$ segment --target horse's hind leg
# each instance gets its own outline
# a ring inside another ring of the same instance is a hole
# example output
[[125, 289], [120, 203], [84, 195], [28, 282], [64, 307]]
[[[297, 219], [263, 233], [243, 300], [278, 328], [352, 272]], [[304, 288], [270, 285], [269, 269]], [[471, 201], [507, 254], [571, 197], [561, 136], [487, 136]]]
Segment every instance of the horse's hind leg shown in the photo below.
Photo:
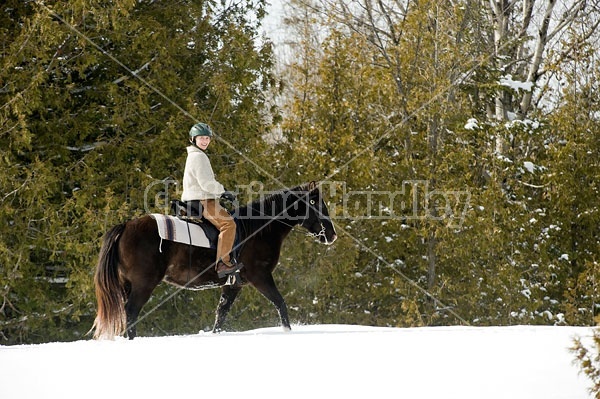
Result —
[[222, 289], [222, 293], [220, 299], [216, 312], [216, 316], [215, 323], [213, 329], [213, 333], [217, 333], [221, 331], [227, 315], [230, 310], [232, 305], [240, 291], [241, 291], [241, 287], [233, 287], [229, 285], [225, 285]]
[[137, 319], [142, 308], [149, 299], [154, 287], [149, 288], [130, 285], [130, 289], [128, 293], [127, 304], [126, 302], [125, 307], [127, 322], [127, 335], [130, 340], [134, 339], [137, 333], [136, 330]]

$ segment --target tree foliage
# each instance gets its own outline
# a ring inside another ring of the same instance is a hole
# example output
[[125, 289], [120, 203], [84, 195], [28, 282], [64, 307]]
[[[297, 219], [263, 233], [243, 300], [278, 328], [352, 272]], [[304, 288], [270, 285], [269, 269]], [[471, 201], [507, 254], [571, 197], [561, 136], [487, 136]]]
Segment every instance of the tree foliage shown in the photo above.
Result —
[[[258, 33], [265, 6], [262, 1], [76, 1], [64, 2], [5, 2], [0, 13], [1, 70], [0, 75], [0, 229], [0, 321], [3, 343], [77, 339], [84, 336], [94, 316], [92, 276], [102, 233], [114, 224], [164, 207], [164, 196], [178, 194], [188, 127], [197, 120], [209, 122], [220, 138], [210, 150], [213, 166], [228, 189], [259, 183], [267, 192], [319, 178], [340, 238], [333, 247], [322, 247], [305, 238], [299, 228], [286, 240], [275, 278], [289, 306], [292, 320], [299, 323], [358, 323], [384, 326], [550, 324], [590, 325], [598, 314], [598, 183], [599, 179], [598, 8], [595, 1], [556, 2], [552, 0], [454, 1], [291, 0], [286, 58], [279, 60], [280, 75], [275, 79], [271, 44]], [[162, 284], [144, 309], [138, 329], [141, 335], [192, 333], [211, 326], [219, 292], [189, 293]], [[233, 308], [228, 329], [276, 325], [277, 316], [271, 305], [254, 290], [245, 290]]]
[[[296, 11], [291, 21], [299, 39], [293, 48], [302, 50], [286, 70], [294, 88], [288, 95], [283, 125], [287, 155], [305, 169], [312, 167], [347, 184], [350, 191], [380, 193], [380, 197], [364, 197], [358, 212], [369, 209], [371, 216], [382, 214], [381, 198], [392, 193], [413, 200], [397, 203], [389, 220], [339, 220], [338, 225], [344, 233], [342, 248], [350, 246], [357, 255], [354, 262], [343, 266], [346, 278], [363, 278], [368, 270], [367, 284], [345, 284], [344, 296], [353, 298], [373, 316], [369, 322], [385, 325], [467, 323], [484, 325], [526, 323], [590, 324], [597, 313], [597, 239], [595, 193], [597, 138], [594, 78], [581, 72], [593, 73], [598, 54], [592, 48], [598, 33], [589, 19], [597, 11], [594, 6], [580, 1], [565, 9], [554, 1], [510, 1], [492, 3], [472, 1], [446, 2], [325, 1], [295, 2]], [[320, 17], [326, 30], [313, 26]]]
[[0, 242], [1, 321], [3, 340], [10, 342], [81, 338], [87, 332], [94, 314], [93, 271], [101, 236], [111, 225], [156, 209], [153, 187], [164, 178], [181, 179], [188, 129], [197, 120], [209, 121], [221, 139], [214, 157], [215, 169], [230, 171], [221, 178], [230, 187], [238, 179], [260, 178], [256, 171], [236, 168], [246, 154], [261, 149], [257, 139], [266, 131], [264, 90], [272, 84], [270, 43], [257, 44], [259, 18], [263, 12], [263, 2], [182, 1], [175, 4], [164, 1], [127, 1], [101, 2], [84, 0], [67, 2], [7, 2], [2, 7], [2, 45], [0, 139], [2, 145], [0, 164], [2, 238]]
[[586, 346], [579, 337], [576, 339], [574, 345], [570, 350], [576, 355], [576, 362], [583, 374], [591, 380], [592, 384], [589, 390], [595, 399], [600, 398], [600, 332], [595, 328], [592, 338], [592, 344], [591, 348]]

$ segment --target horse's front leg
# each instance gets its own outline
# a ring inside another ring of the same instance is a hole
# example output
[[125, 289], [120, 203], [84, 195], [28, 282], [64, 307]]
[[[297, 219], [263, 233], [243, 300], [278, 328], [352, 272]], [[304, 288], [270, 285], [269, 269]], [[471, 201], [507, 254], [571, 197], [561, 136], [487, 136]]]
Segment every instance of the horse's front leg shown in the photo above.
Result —
[[222, 286], [222, 292], [218, 306], [216, 311], [216, 315], [215, 322], [212, 332], [215, 333], [221, 332], [224, 323], [227, 315], [230, 310], [233, 303], [241, 290], [241, 287], [236, 287], [228, 285]]
[[291, 327], [288, 314], [287, 306], [283, 297], [276, 286], [276, 285], [271, 274], [269, 274], [260, 281], [251, 282], [259, 292], [274, 304], [279, 314], [282, 327], [286, 331], [290, 331]]

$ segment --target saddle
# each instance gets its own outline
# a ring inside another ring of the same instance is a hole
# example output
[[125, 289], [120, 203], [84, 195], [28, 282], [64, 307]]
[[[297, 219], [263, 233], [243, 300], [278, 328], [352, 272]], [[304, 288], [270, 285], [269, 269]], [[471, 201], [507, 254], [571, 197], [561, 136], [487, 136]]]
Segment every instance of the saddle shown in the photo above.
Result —
[[195, 223], [210, 223], [202, 217], [202, 213], [203, 209], [201, 201], [192, 201], [186, 202], [179, 200], [171, 200], [171, 214], [178, 217], [183, 218], [190, 219]]
[[[171, 201], [171, 215], [190, 223], [198, 225], [203, 229], [207, 237], [211, 243], [211, 248], [216, 248], [217, 246], [219, 231], [212, 223], [202, 216], [203, 207], [201, 202], [196, 200], [187, 202], [175, 199]], [[240, 230], [238, 220], [234, 218], [236, 225], [236, 236], [232, 253], [233, 258], [237, 259], [240, 249], [238, 244], [240, 239], [239, 232]]]
[[202, 217], [202, 204], [198, 201], [192, 201], [186, 202], [178, 200], [171, 200], [170, 215], [191, 224], [199, 226], [203, 231], [210, 243], [210, 248], [216, 249], [219, 235], [219, 230], [206, 219]]
[[[172, 215], [189, 223], [195, 224], [199, 226], [203, 229], [206, 236], [210, 242], [210, 247], [216, 249], [218, 241], [219, 231], [215, 226], [202, 216], [203, 208], [201, 202], [196, 200], [187, 202], [179, 200], [172, 200], [170, 209]], [[243, 285], [243, 280], [238, 269], [235, 273], [228, 275], [225, 285], [237, 287]], [[236, 259], [239, 255], [240, 249], [239, 240], [240, 242], [239, 228], [236, 229], [236, 236], [232, 253], [232, 258]], [[238, 227], [238, 220], [234, 218], [237, 227]]]

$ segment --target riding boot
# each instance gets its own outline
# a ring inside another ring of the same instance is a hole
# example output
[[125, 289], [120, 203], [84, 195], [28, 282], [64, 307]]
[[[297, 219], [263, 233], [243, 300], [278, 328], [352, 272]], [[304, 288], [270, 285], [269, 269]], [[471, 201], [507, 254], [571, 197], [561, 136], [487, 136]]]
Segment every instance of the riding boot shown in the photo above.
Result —
[[221, 259], [217, 262], [216, 269], [219, 278], [222, 278], [226, 276], [234, 273], [238, 271], [243, 268], [243, 264], [235, 261], [234, 260], [231, 264], [227, 263]]

